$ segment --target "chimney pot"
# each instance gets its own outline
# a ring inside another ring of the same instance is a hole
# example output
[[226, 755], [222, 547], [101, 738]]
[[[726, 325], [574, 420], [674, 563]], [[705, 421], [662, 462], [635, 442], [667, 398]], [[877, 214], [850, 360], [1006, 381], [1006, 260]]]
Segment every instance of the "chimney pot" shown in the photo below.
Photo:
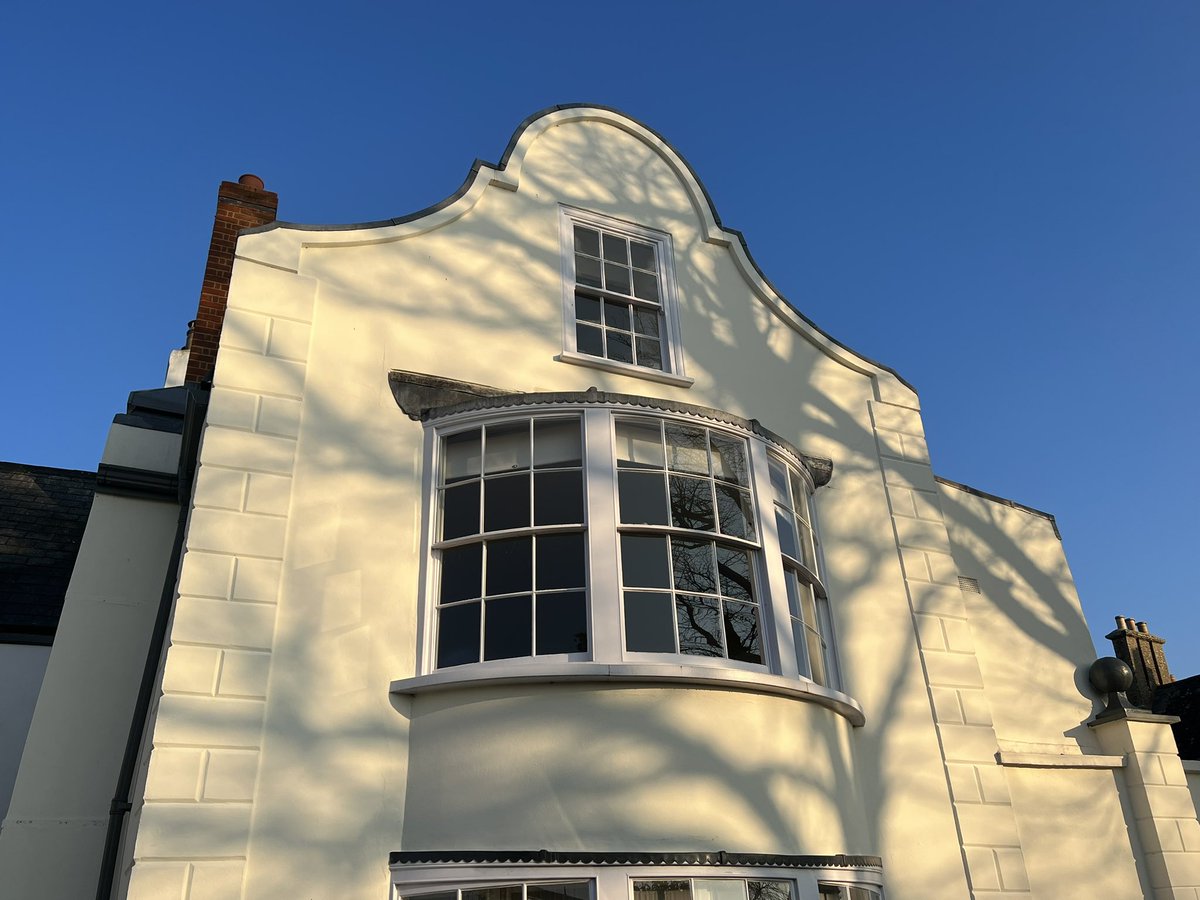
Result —
[[1136, 627], [1138, 632], [1144, 634], [1149, 634], [1147, 621], [1136, 622]]
[[257, 191], [261, 191], [265, 189], [265, 185], [262, 179], [258, 176], [247, 172], [239, 177], [238, 182], [241, 185]]

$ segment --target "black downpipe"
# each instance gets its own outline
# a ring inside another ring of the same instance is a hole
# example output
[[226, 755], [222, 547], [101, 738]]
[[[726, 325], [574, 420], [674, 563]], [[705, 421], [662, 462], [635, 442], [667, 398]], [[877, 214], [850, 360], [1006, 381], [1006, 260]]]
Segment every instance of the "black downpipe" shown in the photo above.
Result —
[[117, 875], [118, 857], [125, 818], [132, 810], [132, 789], [163, 652], [172, 611], [191, 497], [200, 439], [208, 405], [210, 385], [188, 384], [178, 471], [178, 493], [179, 513], [175, 535], [125, 748], [115, 793], [111, 805], [95, 900], [110, 900]]

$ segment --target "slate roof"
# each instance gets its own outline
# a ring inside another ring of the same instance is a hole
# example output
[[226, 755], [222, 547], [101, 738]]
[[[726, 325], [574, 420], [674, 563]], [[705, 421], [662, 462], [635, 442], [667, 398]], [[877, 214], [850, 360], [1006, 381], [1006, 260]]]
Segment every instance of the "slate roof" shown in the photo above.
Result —
[[1183, 759], [1196, 760], [1200, 759], [1200, 674], [1173, 682], [1157, 686], [1153, 698], [1153, 712], [1158, 713], [1179, 716], [1182, 720], [1172, 726], [1179, 753]]
[[55, 632], [93, 498], [96, 473], [0, 462], [0, 642], [49, 644]]

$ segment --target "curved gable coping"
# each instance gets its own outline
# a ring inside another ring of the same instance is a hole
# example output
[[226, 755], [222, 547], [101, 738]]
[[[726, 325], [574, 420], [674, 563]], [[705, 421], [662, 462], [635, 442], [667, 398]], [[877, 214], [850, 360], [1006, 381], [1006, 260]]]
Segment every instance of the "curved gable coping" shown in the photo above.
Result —
[[678, 413], [705, 419], [753, 433], [783, 450], [802, 462], [813, 478], [815, 486], [820, 487], [828, 483], [832, 474], [832, 460], [806, 455], [785, 438], [762, 426], [758, 419], [748, 419], [708, 407], [671, 400], [603, 391], [591, 386], [586, 392], [510, 393], [487, 397], [482, 397], [426, 409], [421, 418], [428, 422], [467, 413], [521, 407], [547, 407], [569, 405], [592, 405], [625, 406], [671, 413]]
[[[742, 274], [759, 298], [811, 343], [833, 359], [862, 374], [874, 377], [885, 372], [914, 394], [917, 389], [893, 369], [854, 350], [828, 334], [787, 300], [758, 266], [741, 231], [723, 225], [708, 190], [683, 155], [654, 129], [614, 107], [580, 103], [550, 106], [533, 114], [518, 124], [498, 164], [476, 159], [459, 189], [441, 201], [409, 215], [378, 221], [337, 225], [304, 224], [278, 221], [243, 231], [240, 235], [262, 235], [276, 231], [309, 232], [313, 237], [279, 242], [255, 240], [253, 255], [246, 244], [239, 241], [239, 257], [296, 272], [299, 268], [299, 250], [311, 248], [358, 246], [402, 240], [451, 223], [471, 210], [489, 184], [515, 191], [519, 185], [525, 155], [536, 138], [551, 128], [572, 121], [603, 121], [647, 143], [674, 170], [686, 188], [704, 227], [705, 241], [729, 248]], [[338, 239], [332, 234], [385, 230], [389, 232]]]

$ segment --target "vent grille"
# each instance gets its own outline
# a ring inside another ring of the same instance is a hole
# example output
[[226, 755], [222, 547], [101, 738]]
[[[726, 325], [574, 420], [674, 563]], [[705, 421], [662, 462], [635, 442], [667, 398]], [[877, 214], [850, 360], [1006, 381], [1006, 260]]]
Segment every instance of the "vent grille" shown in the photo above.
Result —
[[979, 594], [981, 593], [979, 582], [974, 578], [959, 575], [958, 578], [960, 589], [964, 592]]

